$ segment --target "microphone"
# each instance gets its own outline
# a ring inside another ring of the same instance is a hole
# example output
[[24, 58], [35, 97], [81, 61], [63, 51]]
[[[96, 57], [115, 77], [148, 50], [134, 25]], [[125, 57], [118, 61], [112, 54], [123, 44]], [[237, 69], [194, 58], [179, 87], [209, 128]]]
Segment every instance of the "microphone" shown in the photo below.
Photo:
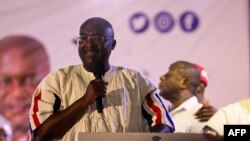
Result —
[[[94, 68], [94, 72], [93, 72], [96, 79], [102, 79], [104, 77], [105, 73], [105, 67], [103, 62], [99, 61], [100, 62], [96, 62]], [[99, 97], [97, 97], [96, 102], [96, 106], [98, 113], [102, 113], [103, 111], [104, 106], [103, 97], [101, 96]]]

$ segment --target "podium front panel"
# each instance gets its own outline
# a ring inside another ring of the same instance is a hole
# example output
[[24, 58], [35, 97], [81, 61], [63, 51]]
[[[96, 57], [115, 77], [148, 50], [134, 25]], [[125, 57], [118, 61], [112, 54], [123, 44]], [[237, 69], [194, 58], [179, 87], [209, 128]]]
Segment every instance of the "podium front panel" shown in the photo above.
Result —
[[76, 141], [210, 141], [206, 138], [205, 138], [203, 134], [189, 133], [87, 133], [79, 132], [76, 137]]

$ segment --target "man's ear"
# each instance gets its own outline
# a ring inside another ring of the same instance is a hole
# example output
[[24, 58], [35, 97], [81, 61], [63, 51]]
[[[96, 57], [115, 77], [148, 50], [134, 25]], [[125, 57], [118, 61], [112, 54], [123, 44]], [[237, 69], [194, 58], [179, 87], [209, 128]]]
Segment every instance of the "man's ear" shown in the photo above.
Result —
[[114, 39], [112, 43], [112, 49], [113, 51], [116, 45], [116, 40]]
[[182, 78], [180, 82], [180, 88], [182, 89], [186, 89], [187, 87], [188, 79], [186, 77], [182, 77]]

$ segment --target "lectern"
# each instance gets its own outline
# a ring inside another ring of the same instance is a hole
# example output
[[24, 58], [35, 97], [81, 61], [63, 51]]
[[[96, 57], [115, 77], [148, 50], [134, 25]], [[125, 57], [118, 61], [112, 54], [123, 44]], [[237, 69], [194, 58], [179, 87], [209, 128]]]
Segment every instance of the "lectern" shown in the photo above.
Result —
[[209, 139], [205, 138], [203, 134], [189, 133], [87, 133], [79, 132], [76, 137], [76, 141], [212, 141]]

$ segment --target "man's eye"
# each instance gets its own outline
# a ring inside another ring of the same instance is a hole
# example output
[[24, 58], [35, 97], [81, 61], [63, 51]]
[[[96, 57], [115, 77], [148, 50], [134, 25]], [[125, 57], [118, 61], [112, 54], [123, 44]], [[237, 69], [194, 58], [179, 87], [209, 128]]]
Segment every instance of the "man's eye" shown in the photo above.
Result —
[[84, 37], [80, 37], [80, 41], [87, 41], [88, 39], [88, 37], [82, 36]]
[[94, 36], [93, 38], [95, 42], [96, 41], [98, 42], [102, 41], [102, 37], [98, 36]]
[[34, 81], [34, 76], [33, 75], [31, 76], [26, 76], [22, 78], [20, 83], [24, 85], [33, 85]]
[[7, 76], [4, 76], [0, 77], [0, 84], [3, 85], [8, 85], [12, 83], [12, 78]]

